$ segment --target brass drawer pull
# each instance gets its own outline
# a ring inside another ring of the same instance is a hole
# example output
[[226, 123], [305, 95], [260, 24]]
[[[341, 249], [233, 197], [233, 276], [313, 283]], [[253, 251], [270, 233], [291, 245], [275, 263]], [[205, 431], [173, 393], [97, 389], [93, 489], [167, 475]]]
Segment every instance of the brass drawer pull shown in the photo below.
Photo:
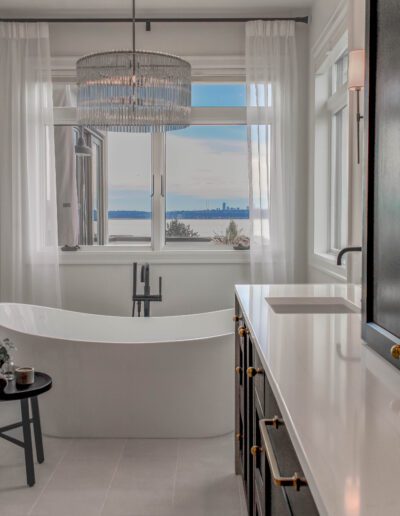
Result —
[[242, 372], [242, 367], [238, 366], [235, 368], [235, 371], [239, 376]]
[[246, 372], [247, 372], [247, 376], [250, 378], [252, 378], [258, 374], [262, 374], [264, 373], [263, 369], [259, 368], [249, 367]]
[[307, 482], [305, 478], [301, 477], [296, 473], [291, 477], [285, 477], [281, 476], [275, 454], [267, 430], [267, 426], [274, 426], [276, 429], [278, 425], [284, 425], [283, 421], [276, 416], [272, 419], [264, 419], [259, 421], [259, 425], [260, 429], [263, 448], [262, 448], [265, 452], [270, 468], [272, 477], [275, 485], [280, 486], [294, 487], [298, 492], [302, 486], [308, 486]]
[[244, 326], [240, 326], [238, 329], [238, 334], [240, 337], [244, 337], [248, 332], [247, 328]]
[[233, 321], [236, 322], [238, 322], [244, 318], [242, 316], [234, 315], [233, 317]]
[[241, 433], [236, 433], [235, 436], [236, 440], [239, 441], [240, 441], [243, 437]]

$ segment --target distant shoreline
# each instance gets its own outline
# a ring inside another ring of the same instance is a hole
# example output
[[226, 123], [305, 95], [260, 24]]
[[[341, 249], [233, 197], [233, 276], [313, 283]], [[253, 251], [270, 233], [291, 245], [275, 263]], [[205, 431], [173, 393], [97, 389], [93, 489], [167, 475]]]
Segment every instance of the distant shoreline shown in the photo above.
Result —
[[[216, 220], [249, 219], [249, 210], [245, 209], [233, 209], [223, 210], [219, 209], [217, 210], [204, 210], [182, 211], [170, 211], [166, 212], [166, 219], [169, 220], [177, 219], [182, 220]], [[108, 218], [116, 220], [150, 220], [152, 215], [151, 212], [140, 211], [110, 210], [108, 213]]]
[[[169, 220], [173, 220], [177, 218], [179, 220], [229, 220], [227, 221], [234, 220], [246, 220], [250, 218], [248, 217], [227, 217], [229, 218], [221, 217], [168, 217], [167, 215], [166, 219]], [[151, 217], [115, 217], [109, 216], [109, 219], [116, 220], [151, 220]]]

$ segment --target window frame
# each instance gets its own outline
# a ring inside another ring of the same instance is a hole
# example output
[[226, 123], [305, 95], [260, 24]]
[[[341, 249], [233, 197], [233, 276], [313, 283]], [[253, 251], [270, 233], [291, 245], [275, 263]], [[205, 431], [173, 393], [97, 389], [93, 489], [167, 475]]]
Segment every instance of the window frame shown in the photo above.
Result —
[[[341, 248], [346, 245], [345, 241], [342, 245], [337, 239], [343, 238], [342, 234], [345, 233], [345, 240], [347, 240], [348, 205], [348, 195], [349, 179], [343, 164], [348, 156], [348, 148], [343, 148], [343, 140], [347, 135], [347, 131], [343, 131], [343, 124], [346, 124], [346, 119], [343, 120], [343, 112], [347, 109], [348, 113], [348, 103], [345, 103], [337, 110], [331, 113], [331, 147], [330, 154], [331, 158], [330, 169], [330, 188], [329, 211], [328, 216], [329, 220], [327, 248], [328, 253], [336, 257]], [[337, 116], [341, 113], [341, 127], [337, 126]], [[347, 183], [344, 188], [343, 183]], [[341, 151], [339, 153], [339, 144]]]
[[[191, 126], [247, 126], [246, 111], [245, 107], [220, 108], [196, 107], [192, 109]], [[182, 239], [166, 238], [165, 235], [167, 221], [165, 217], [166, 209], [165, 205], [166, 201], [166, 195], [163, 198], [164, 203], [163, 207], [164, 211], [164, 230], [160, 242], [161, 248], [168, 250], [186, 250], [190, 249], [197, 250], [212, 250], [219, 251], [232, 250], [232, 246], [225, 246], [218, 245], [214, 242], [203, 237]], [[163, 134], [163, 138], [164, 174], [162, 175], [161, 184], [164, 180], [164, 194], [166, 194], [167, 180], [167, 161], [166, 157], [167, 153], [167, 135]], [[227, 110], [231, 112], [226, 116]], [[221, 112], [212, 112], [217, 110]]]
[[[151, 228], [151, 240], [149, 244], [136, 242], [125, 245], [109, 243], [107, 232], [105, 234], [105, 243], [101, 245], [81, 245], [80, 254], [84, 251], [88, 251], [90, 263], [94, 256], [105, 249], [108, 256], [110, 252], [129, 253], [153, 253], [153, 257], [157, 253], [177, 253], [184, 256], [192, 252], [201, 253], [200, 260], [211, 259], [213, 264], [214, 253], [222, 254], [233, 263], [249, 261], [249, 251], [233, 250], [229, 246], [225, 249], [210, 242], [206, 244], [195, 242], [185, 241], [184, 245], [179, 242], [165, 242], [165, 229], [166, 225], [165, 214], [166, 160], [166, 134], [154, 133], [151, 138], [152, 211]], [[247, 125], [248, 111], [246, 107], [193, 107], [191, 111], [191, 125]], [[229, 75], [224, 74], [222, 69], [214, 69], [210, 72], [197, 74], [193, 69], [192, 82], [245, 83], [244, 72], [244, 63], [242, 59], [236, 59], [234, 68], [229, 68]], [[70, 107], [54, 107], [54, 125], [77, 125], [76, 108]], [[103, 157], [102, 170], [103, 170], [102, 197], [107, 198], [107, 159]], [[107, 203], [105, 199], [104, 206], [107, 211]]]
[[313, 199], [311, 235], [311, 265], [315, 268], [344, 279], [346, 274], [336, 264], [336, 259], [339, 249], [333, 244], [338, 222], [335, 185], [337, 185], [338, 159], [335, 142], [336, 136], [333, 131], [335, 116], [343, 109], [347, 108], [346, 132], [345, 136], [347, 145], [341, 161], [345, 160], [346, 184], [346, 194], [342, 200], [341, 230], [345, 228], [348, 233], [349, 219], [349, 209], [348, 202], [351, 170], [349, 160], [349, 128], [350, 120], [349, 97], [346, 82], [334, 88], [334, 80], [337, 84], [335, 66], [338, 60], [348, 52], [348, 32], [345, 30], [330, 40], [330, 48], [320, 60], [314, 59], [316, 63], [313, 76], [315, 88], [315, 95], [313, 117], [314, 138], [312, 151], [314, 156], [313, 190], [311, 194]]

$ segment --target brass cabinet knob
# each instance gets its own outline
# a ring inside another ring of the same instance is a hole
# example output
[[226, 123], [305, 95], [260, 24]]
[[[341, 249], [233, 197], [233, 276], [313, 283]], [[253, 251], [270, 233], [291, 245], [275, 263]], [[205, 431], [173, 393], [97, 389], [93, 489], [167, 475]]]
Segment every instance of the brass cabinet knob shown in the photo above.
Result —
[[240, 321], [241, 319], [242, 321], [242, 316], [234, 315], [233, 317], [233, 321], [236, 322]]
[[393, 345], [391, 348], [391, 354], [394, 359], [400, 359], [400, 345]]
[[236, 440], [240, 441], [242, 438], [243, 437], [241, 433], [236, 433], [235, 436]]
[[235, 372], [240, 375], [242, 372], [242, 368], [239, 366], [238, 365], [235, 369]]
[[263, 450], [260, 446], [256, 445], [253, 445], [250, 450], [251, 453], [253, 457], [256, 457], [259, 452], [260, 454]]
[[258, 374], [262, 374], [265, 372], [260, 368], [249, 367], [246, 372], [247, 372], [247, 376], [250, 378], [252, 378]]
[[240, 337], [244, 337], [248, 331], [246, 327], [244, 326], [240, 326], [238, 329], [238, 334]]

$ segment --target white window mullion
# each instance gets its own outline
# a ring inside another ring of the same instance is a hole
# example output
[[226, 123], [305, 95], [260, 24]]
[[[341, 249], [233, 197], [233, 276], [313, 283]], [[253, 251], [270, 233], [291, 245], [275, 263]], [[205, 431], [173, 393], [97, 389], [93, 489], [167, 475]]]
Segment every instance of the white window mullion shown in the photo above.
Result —
[[[248, 112], [251, 113], [255, 121], [251, 123], [257, 123], [258, 108], [234, 107], [193, 107], [191, 110], [191, 125], [239, 125], [247, 123]], [[53, 111], [54, 115], [54, 125], [77, 125], [77, 112], [76, 107], [55, 107]], [[263, 115], [262, 119], [259, 123], [265, 123], [264, 120], [268, 111], [263, 108]]]
[[193, 107], [191, 110], [191, 125], [245, 125], [247, 122], [247, 111], [245, 107]]
[[156, 133], [152, 135], [151, 147], [152, 157], [152, 249], [156, 251], [163, 249], [165, 242], [165, 135], [161, 133]]
[[108, 236], [108, 134], [107, 132], [104, 133], [103, 150], [102, 154], [103, 170], [103, 175], [102, 179], [103, 183], [102, 186], [103, 190], [102, 194], [103, 198], [104, 228], [104, 234], [105, 244], [108, 244], [109, 239]]

